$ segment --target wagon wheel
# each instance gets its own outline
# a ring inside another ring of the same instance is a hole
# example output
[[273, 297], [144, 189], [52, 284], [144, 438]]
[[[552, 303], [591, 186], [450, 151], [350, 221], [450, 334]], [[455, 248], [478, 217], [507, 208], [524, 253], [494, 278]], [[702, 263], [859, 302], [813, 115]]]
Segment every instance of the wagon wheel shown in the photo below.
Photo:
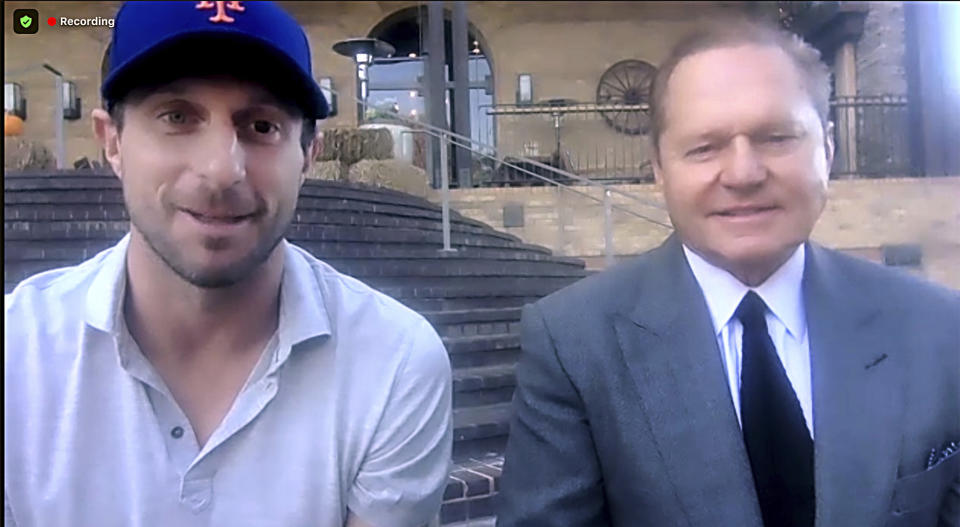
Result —
[[[648, 94], [657, 68], [641, 60], [628, 59], [616, 63], [603, 73], [597, 88], [596, 104], [623, 104], [634, 105], [648, 102]], [[615, 110], [600, 112], [609, 126], [624, 134], [633, 135], [645, 134], [649, 128], [649, 117], [647, 111], [638, 111]]]

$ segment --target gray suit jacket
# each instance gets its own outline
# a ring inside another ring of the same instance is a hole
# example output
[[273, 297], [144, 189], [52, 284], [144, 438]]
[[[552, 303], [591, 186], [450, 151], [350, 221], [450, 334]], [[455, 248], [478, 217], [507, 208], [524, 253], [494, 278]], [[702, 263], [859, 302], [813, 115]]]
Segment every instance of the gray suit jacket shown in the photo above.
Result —
[[[748, 459], [723, 368], [707, 305], [674, 235], [661, 247], [608, 271], [578, 282], [525, 308], [517, 392], [500, 493], [498, 526], [621, 526], [760, 527], [762, 523]], [[960, 526], [960, 453], [925, 471], [925, 462], [931, 449], [960, 438], [960, 295], [900, 273], [808, 243], [803, 286], [811, 348], [815, 437], [816, 526], [821, 527], [908, 527]]]

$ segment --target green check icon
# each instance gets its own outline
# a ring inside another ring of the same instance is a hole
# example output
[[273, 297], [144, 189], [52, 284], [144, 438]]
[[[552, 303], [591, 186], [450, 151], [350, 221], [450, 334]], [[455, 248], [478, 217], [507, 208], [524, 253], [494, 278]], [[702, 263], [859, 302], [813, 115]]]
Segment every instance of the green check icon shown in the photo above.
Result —
[[20, 23], [22, 27], [27, 28], [31, 27], [32, 21], [32, 17], [26, 16], [22, 16], [20, 19]]

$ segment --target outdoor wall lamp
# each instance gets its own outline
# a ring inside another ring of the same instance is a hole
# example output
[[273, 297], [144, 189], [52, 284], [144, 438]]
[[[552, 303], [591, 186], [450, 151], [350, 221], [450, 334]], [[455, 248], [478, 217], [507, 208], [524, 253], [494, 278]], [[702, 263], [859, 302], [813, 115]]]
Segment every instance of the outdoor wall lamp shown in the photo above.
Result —
[[26, 105], [26, 100], [23, 94], [23, 89], [20, 84], [13, 82], [9, 82], [4, 84], [4, 111], [8, 114], [15, 115], [25, 121], [27, 116]]
[[516, 99], [517, 105], [528, 105], [533, 103], [533, 96], [532, 75], [525, 73], [518, 74], [518, 82]]
[[329, 77], [324, 77], [320, 79], [319, 83], [322, 92], [327, 102], [329, 110], [328, 117], [336, 116], [338, 112], [337, 107], [337, 95], [333, 87], [333, 80]]
[[62, 81], [62, 90], [63, 118], [66, 120], [78, 120], [82, 117], [81, 100], [75, 82], [71, 81]]

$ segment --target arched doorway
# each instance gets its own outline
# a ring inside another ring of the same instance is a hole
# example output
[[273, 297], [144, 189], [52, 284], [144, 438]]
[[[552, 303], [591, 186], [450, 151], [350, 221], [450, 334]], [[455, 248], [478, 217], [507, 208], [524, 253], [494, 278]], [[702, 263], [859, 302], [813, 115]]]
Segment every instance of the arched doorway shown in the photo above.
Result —
[[[388, 42], [397, 50], [393, 57], [376, 59], [369, 71], [370, 81], [366, 116], [360, 116], [363, 122], [397, 120], [393, 116], [398, 113], [405, 119], [424, 122], [425, 103], [424, 99], [425, 65], [427, 6], [413, 6], [390, 14], [372, 28], [367, 36]], [[471, 138], [485, 147], [491, 154], [496, 144], [496, 131], [494, 116], [487, 114], [487, 110], [494, 102], [494, 86], [491, 62], [485, 40], [474, 25], [468, 24], [469, 51], [468, 58], [469, 100], [462, 103], [469, 105]], [[446, 97], [447, 121], [453, 129], [454, 108], [461, 102], [456, 100], [453, 89], [453, 63], [451, 13], [445, 9], [444, 23], [447, 93]]]

